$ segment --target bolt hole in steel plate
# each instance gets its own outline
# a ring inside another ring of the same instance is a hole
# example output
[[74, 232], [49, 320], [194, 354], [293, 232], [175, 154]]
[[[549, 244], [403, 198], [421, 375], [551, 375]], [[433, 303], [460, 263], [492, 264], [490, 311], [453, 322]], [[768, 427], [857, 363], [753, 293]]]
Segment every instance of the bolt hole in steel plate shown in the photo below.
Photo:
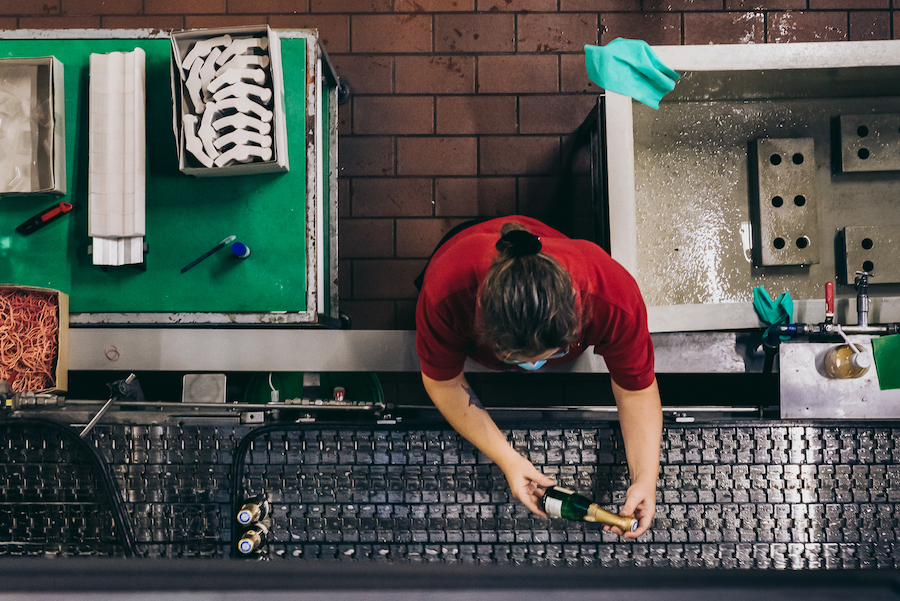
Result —
[[900, 117], [900, 113], [883, 113], [881, 114], [855, 115], [841, 115], [839, 119], [840, 129], [841, 171], [849, 172], [900, 171]]
[[843, 275], [845, 282], [852, 283], [858, 270], [863, 270], [874, 274], [869, 283], [875, 285], [900, 283], [900, 226], [882, 225], [878, 226], [861, 226], [847, 227], [843, 229], [843, 236], [846, 271]]

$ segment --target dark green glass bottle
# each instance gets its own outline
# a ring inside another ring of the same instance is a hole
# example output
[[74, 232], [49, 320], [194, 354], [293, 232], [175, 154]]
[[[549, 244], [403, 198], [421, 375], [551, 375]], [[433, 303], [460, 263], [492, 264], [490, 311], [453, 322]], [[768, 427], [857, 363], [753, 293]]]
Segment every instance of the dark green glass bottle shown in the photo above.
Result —
[[625, 517], [614, 514], [603, 509], [586, 497], [566, 488], [555, 486], [544, 490], [542, 501], [542, 508], [550, 518], [562, 518], [577, 521], [597, 522], [618, 527], [624, 532], [632, 532], [637, 529], [638, 521], [631, 517]]

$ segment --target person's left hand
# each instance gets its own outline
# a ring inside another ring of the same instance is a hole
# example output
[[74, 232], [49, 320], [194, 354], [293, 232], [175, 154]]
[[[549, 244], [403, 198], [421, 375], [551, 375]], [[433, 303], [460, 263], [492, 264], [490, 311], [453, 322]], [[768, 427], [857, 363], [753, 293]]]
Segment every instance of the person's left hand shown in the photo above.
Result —
[[606, 526], [604, 530], [612, 532], [627, 539], [637, 538], [649, 529], [655, 515], [656, 495], [655, 481], [647, 484], [637, 483], [629, 487], [626, 494], [626, 501], [619, 512], [619, 516], [632, 516], [639, 521], [637, 529], [633, 532], [624, 532], [616, 526]]

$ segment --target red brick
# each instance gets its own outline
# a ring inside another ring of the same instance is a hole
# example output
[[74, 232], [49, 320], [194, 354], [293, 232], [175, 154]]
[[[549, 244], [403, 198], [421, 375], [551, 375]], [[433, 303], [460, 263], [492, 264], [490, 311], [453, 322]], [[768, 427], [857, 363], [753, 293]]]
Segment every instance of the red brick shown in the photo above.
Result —
[[519, 118], [520, 134], [557, 134], [573, 133], [580, 125], [597, 102], [596, 96], [589, 95], [538, 95], [521, 97], [519, 101]]
[[422, 96], [361, 96], [353, 99], [353, 134], [431, 134], [434, 129], [434, 102], [432, 97]]
[[356, 217], [397, 217], [401, 216], [412, 217], [429, 217], [433, 215], [433, 181], [428, 178], [354, 178], [351, 183], [351, 212]]
[[[891, 6], [891, 0], [809, 0], [809, 10], [851, 10], [874, 9], [889, 9]], [[895, 8], [899, 6], [895, 1]]]
[[849, 40], [853, 41], [870, 40], [887, 40], [891, 39], [890, 16], [890, 11], [859, 11], [861, 12], [854, 11], [849, 13]]
[[597, 13], [567, 13], [562, 14], [525, 14], [517, 16], [517, 52], [574, 52], [583, 50], [585, 44], [597, 45], [599, 38]]
[[299, 14], [297, 15], [269, 15], [268, 22], [270, 26], [277, 29], [317, 29], [319, 33], [319, 39], [329, 54], [350, 52], [349, 15], [321, 15]]
[[394, 256], [394, 219], [350, 219], [342, 219], [339, 224], [338, 240], [339, 246], [339, 255], [341, 259], [364, 258], [388, 258]]
[[338, 106], [338, 136], [347, 136], [352, 134], [352, 103], [347, 103]]
[[[380, 12], [390, 12], [392, 9], [392, 0], [310, 0], [310, 12], [353, 14], [359, 13]], [[339, 10], [335, 10], [339, 1]]]
[[585, 63], [585, 56], [583, 52], [579, 54], [566, 54], [560, 55], [560, 66], [561, 92], [567, 93], [576, 92], [585, 92], [598, 93], [602, 91], [600, 87], [593, 83], [588, 77]]
[[228, 0], [228, 8], [227, 12], [232, 13], [275, 14], [292, 14], [305, 13], [309, 12], [309, 0]]
[[226, 0], [197, 0], [187, 3], [182, 0], [144, 0], [144, 14], [167, 14], [171, 15], [196, 14], [216, 14], [226, 12]]
[[477, 10], [487, 12], [498, 11], [519, 12], [523, 11], [534, 12], [549, 12], [557, 10], [556, 0], [477, 0]]
[[339, 176], [361, 176], [384, 175], [392, 174], [394, 170], [394, 147], [393, 138], [387, 137], [349, 137], [339, 137]]
[[893, 31], [896, 32], [893, 39], [897, 39], [900, 38], [900, 11], [893, 11]]
[[436, 103], [436, 133], [441, 134], [510, 134], [517, 132], [516, 96], [449, 96], [447, 97], [438, 97]]
[[480, 138], [480, 174], [485, 175], [524, 175], [557, 173], [559, 165], [559, 139], [555, 136], [487, 136]]
[[772, 13], [767, 14], [767, 21], [768, 41], [777, 43], [790, 42], [841, 41], [847, 40], [847, 14], [842, 12], [796, 12]]
[[783, 10], [804, 9], [808, 6], [806, 0], [726, 0], [725, 6], [726, 10]]
[[510, 177], [480, 177], [476, 178], [439, 178], [435, 180], [435, 216], [473, 216], [496, 217], [514, 214], [516, 205], [516, 190], [515, 179]]
[[354, 261], [353, 274], [353, 296], [354, 300], [363, 299], [392, 299], [415, 298], [418, 293], [414, 285], [413, 281], [426, 265], [426, 260], [422, 259], [361, 259]]
[[353, 329], [369, 329], [382, 330], [395, 328], [395, 302], [391, 300], [347, 300], [340, 298], [340, 310], [350, 316]]
[[411, 53], [432, 52], [432, 17], [427, 15], [352, 15], [351, 20], [351, 48], [354, 53]]
[[434, 16], [434, 43], [436, 52], [461, 52], [476, 53], [511, 52], [515, 50], [515, 16], [511, 14], [440, 14]]
[[[70, 17], [48, 16], [50, 17], [20, 17], [18, 20], [18, 29], [99, 29], [101, 26], [101, 18], [96, 16]], [[16, 29], [15, 20], [13, 17], [11, 29]]]
[[763, 13], [757, 12], [746, 12], [742, 13], [684, 13], [684, 42], [689, 45], [708, 44], [752, 43], [765, 43], [765, 18]]
[[170, 30], [178, 30], [183, 29], [184, 17], [175, 15], [170, 16], [162, 15], [151, 15], [149, 16], [103, 16], [101, 22], [101, 27], [105, 29], [147, 29]]
[[436, 245], [450, 230], [466, 220], [462, 219], [398, 219], [397, 224], [397, 256], [405, 258], [429, 258]]
[[367, 56], [341, 55], [331, 57], [336, 70], [340, 78], [348, 84], [353, 95], [360, 94], [387, 94], [393, 92], [393, 70], [394, 58], [384, 56]]
[[475, 7], [475, 0], [395, 0], [394, 12], [452, 12], [473, 11]]
[[[24, 29], [28, 29], [30, 27], [24, 26], [19, 26], [18, 20], [14, 17], [0, 17], [0, 29], [10, 30], [14, 30], [18, 28]], [[56, 18], [54, 17], [49, 17], [45, 18], [39, 17], [36, 19], [45, 19]]]
[[594, 11], [614, 11], [618, 12], [629, 11], [640, 11], [642, 8], [642, 0], [560, 0], [560, 12], [567, 12]]
[[643, 40], [652, 45], [681, 45], [681, 19], [679, 14], [657, 13], [604, 13], [600, 19], [601, 43], [604, 44], [618, 37]]
[[262, 15], [198, 15], [198, 16], [185, 16], [185, 29], [215, 28], [234, 27], [247, 26], [257, 26], [262, 24], [266, 24], [266, 16]]
[[60, 14], [60, 7], [59, 2], [48, 2], [44, 0], [31, 0], [11, 1], [7, 0], [0, 3], [0, 15], [56, 15]]
[[553, 55], [513, 55], [491, 56], [479, 56], [478, 69], [478, 92], [483, 93], [524, 93], [557, 92], [559, 83], [558, 68], [558, 58]]
[[338, 214], [339, 218], [345, 218], [350, 216], [350, 182], [349, 178], [338, 178]]
[[722, 0], [644, 0], [642, 10], [646, 12], [679, 11], [721, 11], [722, 7]]
[[141, 15], [143, 8], [143, 4], [142, 0], [65, 0], [63, 15], [90, 15], [92, 16], [114, 14], [121, 15]]
[[454, 55], [444, 56], [427, 55], [429, 56], [396, 56], [395, 84], [397, 93], [460, 94], [472, 94], [475, 90], [475, 57]]
[[477, 168], [477, 140], [472, 137], [417, 137], [401, 138], [397, 139], [398, 175], [475, 175]]

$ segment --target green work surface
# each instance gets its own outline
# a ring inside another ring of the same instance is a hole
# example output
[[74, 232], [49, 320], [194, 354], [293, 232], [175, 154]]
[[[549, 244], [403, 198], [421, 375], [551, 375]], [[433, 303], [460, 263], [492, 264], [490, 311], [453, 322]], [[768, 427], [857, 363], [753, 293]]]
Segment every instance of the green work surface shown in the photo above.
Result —
[[[0, 283], [50, 287], [69, 293], [72, 312], [240, 312], [305, 311], [307, 303], [306, 235], [306, 39], [282, 39], [282, 51], [290, 172], [197, 179], [178, 171], [170, 80], [170, 39], [164, 39], [0, 40], [0, 57], [29, 57], [54, 56], [64, 64], [66, 108], [67, 195], [61, 198], [44, 195], [0, 198]], [[90, 53], [130, 51], [139, 46], [146, 52], [147, 128], [146, 241], [149, 246], [145, 272], [134, 266], [102, 268], [93, 265], [88, 253], [87, 216], [88, 152], [88, 78]], [[73, 203], [73, 212], [26, 237], [14, 232], [16, 226], [61, 199]], [[235, 259], [226, 247], [182, 275], [179, 270], [231, 234], [251, 249], [250, 258]]]

